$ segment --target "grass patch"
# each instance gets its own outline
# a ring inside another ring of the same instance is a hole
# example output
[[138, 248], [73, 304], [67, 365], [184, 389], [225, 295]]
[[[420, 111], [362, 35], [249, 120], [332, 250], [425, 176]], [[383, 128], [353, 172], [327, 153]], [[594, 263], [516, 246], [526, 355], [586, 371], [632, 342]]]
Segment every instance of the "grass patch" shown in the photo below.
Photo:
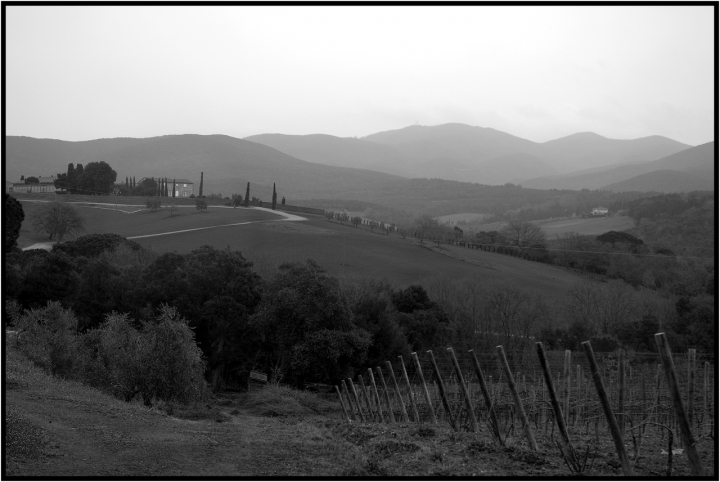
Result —
[[260, 390], [252, 392], [248, 395], [246, 405], [253, 413], [264, 416], [289, 416], [318, 415], [337, 409], [336, 404], [323, 400], [313, 393], [299, 390], [277, 384], [269, 384]]

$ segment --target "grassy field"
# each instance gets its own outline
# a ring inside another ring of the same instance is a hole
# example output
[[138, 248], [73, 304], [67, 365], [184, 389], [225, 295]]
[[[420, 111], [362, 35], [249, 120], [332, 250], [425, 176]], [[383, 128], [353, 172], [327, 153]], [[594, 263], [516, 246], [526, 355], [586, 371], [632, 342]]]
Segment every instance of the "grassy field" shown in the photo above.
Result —
[[453, 225], [460, 221], [470, 222], [474, 221], [478, 221], [483, 219], [488, 215], [479, 213], [458, 213], [448, 215], [440, 216], [436, 218], [441, 224], [449, 223]]
[[[556, 220], [538, 221], [534, 221], [534, 224], [538, 224], [545, 232], [547, 237], [552, 238], [566, 232], [574, 232], [583, 235], [599, 235], [612, 230], [617, 231], [622, 231], [632, 228], [634, 225], [632, 218], [625, 216], [614, 216], [610, 217], [586, 218], [579, 217]], [[488, 231], [499, 231], [508, 224], [504, 222], [479, 225], [477, 230]]]
[[[281, 221], [281, 217], [269, 212], [252, 209], [211, 207], [203, 214], [190, 207], [179, 209], [179, 214], [171, 217], [167, 211], [150, 212], [146, 210], [129, 214], [124, 213], [139, 208], [120, 205], [121, 211], [114, 211], [114, 204], [110, 210], [79, 206], [80, 212], [86, 217], [87, 233], [118, 233], [158, 252], [188, 252], [202, 245], [239, 250], [254, 263], [261, 274], [270, 274], [280, 263], [314, 259], [332, 275], [343, 278], [369, 278], [385, 279], [398, 288], [417, 283], [423, 284], [432, 279], [446, 279], [481, 278], [490, 282], [506, 282], [530, 289], [552, 299], [563, 295], [580, 277], [560, 269], [506, 256], [444, 245], [439, 250], [430, 243], [421, 244], [414, 238], [404, 239], [396, 234], [386, 235], [366, 228], [331, 222], [320, 216], [306, 215], [307, 221], [295, 222]], [[33, 233], [29, 221], [24, 221], [19, 241], [21, 247], [48, 240]], [[26, 218], [37, 208], [37, 203], [24, 202]], [[176, 233], [149, 237], [137, 237], [168, 232]], [[211, 227], [236, 223], [250, 223], [241, 225]], [[212, 228], [182, 232], [178, 231], [208, 227]]]

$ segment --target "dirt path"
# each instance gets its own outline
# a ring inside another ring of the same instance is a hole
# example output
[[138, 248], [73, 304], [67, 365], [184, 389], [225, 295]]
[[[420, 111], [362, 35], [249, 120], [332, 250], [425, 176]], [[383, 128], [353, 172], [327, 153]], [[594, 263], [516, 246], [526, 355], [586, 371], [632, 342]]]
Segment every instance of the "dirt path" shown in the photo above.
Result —
[[135, 405], [124, 407], [93, 400], [82, 402], [67, 396], [55, 396], [29, 388], [14, 388], [6, 391], [6, 407], [42, 432], [43, 446], [39, 457], [11, 457], [7, 459], [6, 474], [16, 476], [65, 477], [94, 476], [273, 476], [332, 475], [339, 467], [318, 464], [315, 458], [330, 450], [326, 444], [308, 445], [307, 433], [317, 429], [311, 425], [296, 421], [290, 423], [280, 418], [266, 418], [240, 413], [223, 422], [183, 420]]

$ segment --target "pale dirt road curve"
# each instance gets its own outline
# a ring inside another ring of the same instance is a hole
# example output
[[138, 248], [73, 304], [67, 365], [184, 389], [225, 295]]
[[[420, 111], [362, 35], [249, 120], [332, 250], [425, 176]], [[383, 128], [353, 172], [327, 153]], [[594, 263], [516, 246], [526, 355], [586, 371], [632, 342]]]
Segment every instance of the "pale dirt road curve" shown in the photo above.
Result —
[[[275, 222], [288, 221], [292, 222], [307, 221], [304, 217], [280, 211], [259, 207], [239, 208], [242, 209], [251, 209], [269, 212], [280, 216], [283, 219], [273, 220], [253, 221], [218, 225], [174, 231], [129, 237], [126, 239], [138, 239], [152, 237], [175, 234], [194, 231], [210, 229], [221, 227], [237, 226], [255, 223], [268, 222]], [[56, 242], [45, 242], [41, 243], [36, 243], [30, 246], [22, 248], [22, 250], [41, 249], [50, 250]], [[215, 208], [238, 209], [228, 206], [212, 206]], [[129, 212], [123, 211], [119, 211], [126, 214], [130, 214], [141, 211], [143, 209]], [[49, 202], [37, 200], [32, 202]], [[190, 207], [194, 208], [194, 206], [180, 206], [183, 207]], [[137, 206], [135, 205], [123, 205], [126, 206]], [[102, 207], [101, 209], [111, 209]], [[88, 203], [79, 203], [83, 205]], [[99, 205], [101, 203], [94, 203]]]

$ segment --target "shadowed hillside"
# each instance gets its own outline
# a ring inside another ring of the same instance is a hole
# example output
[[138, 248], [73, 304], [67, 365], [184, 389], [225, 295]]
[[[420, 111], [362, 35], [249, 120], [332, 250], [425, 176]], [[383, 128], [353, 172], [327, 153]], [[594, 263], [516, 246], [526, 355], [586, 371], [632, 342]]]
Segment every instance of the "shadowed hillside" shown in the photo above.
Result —
[[[714, 158], [714, 142], [713, 142], [683, 150], [650, 162], [616, 166], [604, 169], [597, 169], [581, 171], [562, 175], [531, 179], [522, 181], [522, 186], [539, 189], [605, 189], [605, 186], [623, 181], [658, 170], [695, 171], [699, 170], [698, 174], [713, 176]], [[651, 191], [650, 187], [643, 187], [642, 183], [634, 182], [640, 192]], [[681, 176], [686, 185], [691, 177]], [[645, 179], [658, 179], [657, 176]], [[709, 189], [697, 187], [696, 189]]]
[[244, 192], [246, 182], [251, 181], [252, 194], [268, 200], [271, 196], [273, 183], [277, 183], [279, 196], [295, 197], [315, 197], [377, 188], [381, 184], [401, 178], [372, 171], [328, 166], [302, 161], [264, 145], [223, 135], [175, 135], [141, 139], [106, 139], [79, 143], [7, 136], [7, 156], [5, 160], [8, 179], [18, 179], [20, 175], [51, 174], [66, 171], [69, 162], [86, 164], [90, 162], [105, 161], [116, 170], [119, 179], [134, 175], [137, 180], [146, 176], [172, 176], [189, 179], [199, 183], [200, 171], [204, 172], [204, 193], [220, 192], [226, 195], [235, 192]]

